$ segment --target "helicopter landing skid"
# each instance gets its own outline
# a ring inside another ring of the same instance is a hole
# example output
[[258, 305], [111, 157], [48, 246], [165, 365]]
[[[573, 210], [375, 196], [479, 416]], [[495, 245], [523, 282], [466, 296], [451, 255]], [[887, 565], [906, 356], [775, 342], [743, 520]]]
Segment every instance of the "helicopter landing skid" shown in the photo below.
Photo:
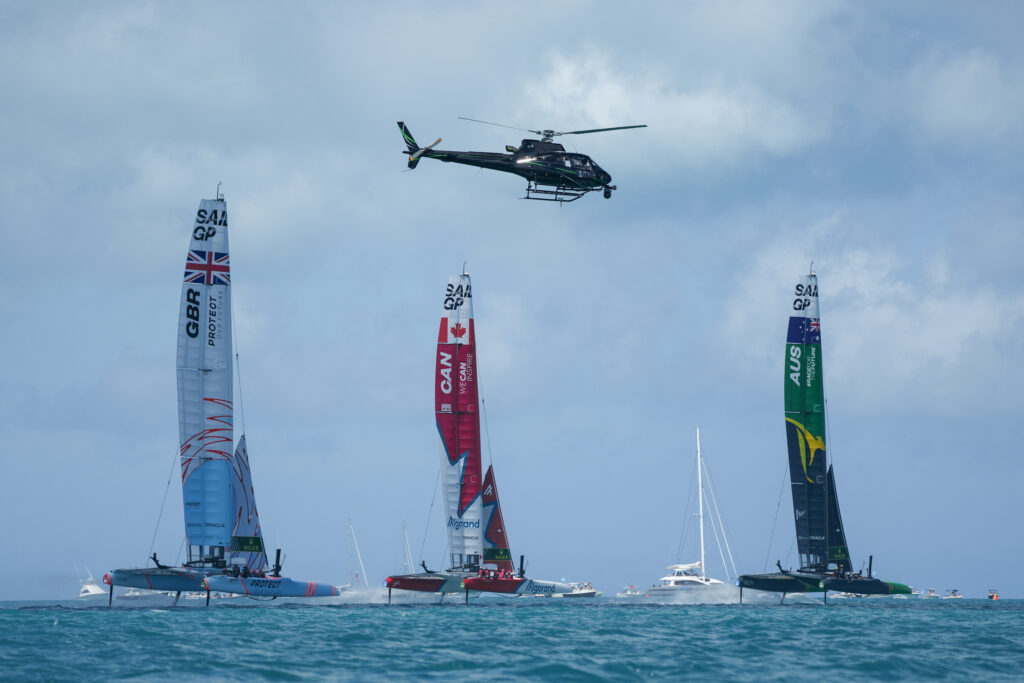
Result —
[[[569, 189], [562, 187], [558, 187], [553, 190], [539, 189], [536, 183], [528, 183], [526, 190], [526, 195], [522, 198], [540, 201], [565, 202], [572, 202], [582, 197], [589, 192], [594, 191], [589, 189]], [[531, 196], [533, 195], [543, 195], [541, 196]]]

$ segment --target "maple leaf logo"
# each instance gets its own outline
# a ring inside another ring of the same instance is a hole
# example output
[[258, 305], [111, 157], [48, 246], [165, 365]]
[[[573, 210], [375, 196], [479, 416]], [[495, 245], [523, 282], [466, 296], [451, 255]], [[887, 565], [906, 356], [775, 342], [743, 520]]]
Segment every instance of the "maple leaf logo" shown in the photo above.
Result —
[[455, 326], [450, 329], [452, 335], [456, 338], [460, 338], [465, 334], [467, 330], [461, 324], [457, 322]]

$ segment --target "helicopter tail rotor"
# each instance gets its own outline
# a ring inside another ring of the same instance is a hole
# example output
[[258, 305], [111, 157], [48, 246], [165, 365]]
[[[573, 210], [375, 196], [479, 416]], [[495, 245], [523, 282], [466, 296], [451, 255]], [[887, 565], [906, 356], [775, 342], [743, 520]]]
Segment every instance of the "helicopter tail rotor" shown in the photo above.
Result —
[[432, 143], [424, 147], [419, 147], [405, 123], [400, 121], [398, 125], [402, 133], [407, 149], [404, 153], [408, 153], [409, 157], [408, 162], [409, 169], [414, 169], [417, 165], [421, 156], [426, 152], [441, 142], [441, 138], [439, 138]]

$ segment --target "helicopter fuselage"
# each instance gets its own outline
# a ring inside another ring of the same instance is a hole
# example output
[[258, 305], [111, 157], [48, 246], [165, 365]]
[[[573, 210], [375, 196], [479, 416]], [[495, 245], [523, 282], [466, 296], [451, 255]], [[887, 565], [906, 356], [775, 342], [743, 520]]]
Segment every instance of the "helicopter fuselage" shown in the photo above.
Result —
[[456, 163], [515, 174], [539, 185], [589, 191], [604, 188], [611, 182], [611, 176], [586, 155], [566, 152], [561, 144], [541, 140], [523, 139], [520, 148], [508, 148], [510, 153], [459, 151], [451, 151], [432, 149], [422, 154], [422, 158], [429, 158], [450, 163]]

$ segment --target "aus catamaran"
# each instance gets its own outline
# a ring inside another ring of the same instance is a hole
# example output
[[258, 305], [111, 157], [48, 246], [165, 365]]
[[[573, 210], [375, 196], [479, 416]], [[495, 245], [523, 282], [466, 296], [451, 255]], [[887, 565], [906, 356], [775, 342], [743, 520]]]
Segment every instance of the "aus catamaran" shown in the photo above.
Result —
[[186, 258], [180, 305], [177, 341], [177, 386], [182, 487], [187, 557], [181, 566], [163, 565], [153, 553], [153, 567], [115, 569], [103, 577], [109, 587], [108, 605], [113, 599], [114, 586], [174, 592], [176, 603], [182, 592], [206, 591], [208, 605], [211, 591], [263, 597], [315, 597], [337, 595], [337, 588], [327, 583], [297, 581], [281, 576], [281, 552], [279, 547], [273, 569], [269, 570], [254, 493], [244, 433], [234, 445], [233, 364], [231, 310], [231, 279], [228, 239], [228, 213], [225, 199], [218, 193], [217, 199], [200, 201]]
[[883, 581], [873, 577], [870, 558], [866, 576], [852, 570], [852, 563], [840, 513], [833, 470], [827, 462], [819, 296], [816, 275], [813, 271], [798, 282], [794, 289], [786, 346], [784, 386], [785, 425], [787, 437], [790, 478], [800, 566], [795, 570], [786, 570], [777, 562], [778, 572], [739, 576], [740, 599], [744, 588], [782, 593], [782, 600], [787, 593], [823, 592], [834, 591], [863, 595], [910, 594], [911, 589], [904, 584]]

